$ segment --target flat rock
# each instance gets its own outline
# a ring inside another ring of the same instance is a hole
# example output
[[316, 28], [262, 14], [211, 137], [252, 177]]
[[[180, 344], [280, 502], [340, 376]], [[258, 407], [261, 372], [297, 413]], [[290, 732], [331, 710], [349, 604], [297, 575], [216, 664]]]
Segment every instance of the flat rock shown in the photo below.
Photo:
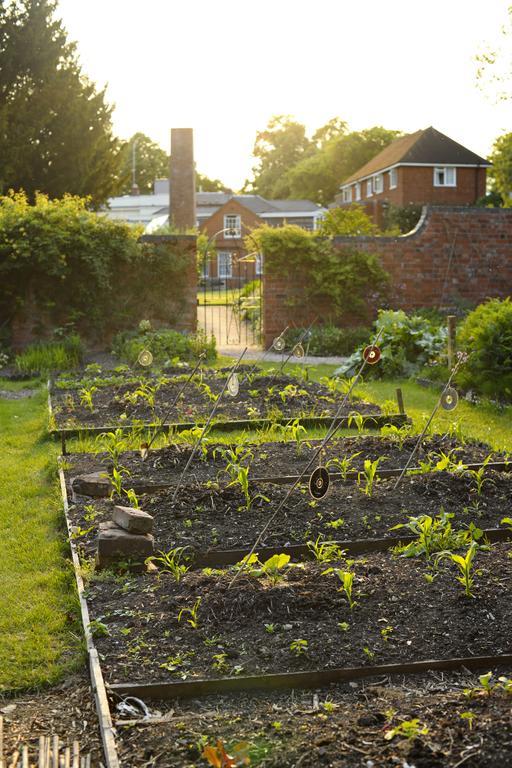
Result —
[[154, 518], [148, 513], [142, 510], [134, 508], [116, 505], [113, 512], [112, 519], [118, 526], [129, 532], [142, 534], [151, 533], [153, 529]]

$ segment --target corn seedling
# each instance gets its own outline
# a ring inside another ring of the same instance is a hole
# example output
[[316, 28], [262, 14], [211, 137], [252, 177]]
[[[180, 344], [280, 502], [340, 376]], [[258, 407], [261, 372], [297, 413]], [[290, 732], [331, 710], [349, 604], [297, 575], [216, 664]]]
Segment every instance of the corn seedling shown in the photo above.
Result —
[[408, 522], [394, 526], [389, 530], [397, 530], [405, 528], [417, 537], [414, 541], [404, 545], [397, 545], [393, 550], [394, 554], [403, 557], [414, 557], [424, 555], [428, 561], [435, 554], [445, 551], [459, 549], [481, 539], [483, 535], [483, 531], [472, 524], [465, 530], [454, 531], [451, 524], [453, 513], [446, 513], [442, 508], [440, 514], [433, 518], [427, 514], [416, 517], [409, 517]]
[[294, 655], [299, 656], [303, 655], [307, 651], [308, 647], [308, 641], [304, 639], [294, 639], [290, 644], [290, 650]]
[[473, 541], [467, 551], [465, 556], [454, 554], [450, 552], [440, 553], [437, 558], [448, 557], [458, 568], [460, 575], [456, 577], [457, 581], [464, 587], [465, 595], [468, 597], [473, 597], [471, 590], [474, 584], [474, 579], [472, 575], [472, 571], [475, 555], [478, 547], [477, 543]]
[[79, 390], [80, 402], [85, 408], [91, 412], [94, 410], [93, 397], [94, 394], [97, 390], [99, 388], [93, 385], [88, 388], [82, 388]]
[[190, 566], [185, 565], [186, 558], [185, 553], [187, 547], [178, 547], [171, 549], [167, 552], [159, 551], [158, 556], [151, 556], [146, 559], [145, 564], [152, 563], [158, 563], [161, 570], [171, 574], [178, 583], [181, 579], [190, 568]]
[[446, 453], [442, 451], [438, 453], [434, 452], [431, 454], [432, 458], [437, 463], [433, 466], [435, 471], [446, 471], [452, 473], [465, 469], [465, 465], [460, 460], [456, 460], [455, 453], [462, 448], [454, 448]]
[[347, 480], [348, 474], [352, 469], [354, 461], [361, 452], [357, 452], [349, 456], [344, 456], [341, 458], [335, 457], [326, 462], [326, 468], [334, 467], [340, 472], [342, 480], [345, 481]]
[[358, 473], [358, 487], [363, 493], [369, 497], [372, 497], [379, 463], [385, 459], [385, 457], [380, 457], [373, 461], [366, 459], [364, 461], [363, 468], [363, 472]]
[[460, 718], [466, 721], [470, 732], [473, 728], [473, 723], [476, 718], [477, 717], [475, 713], [470, 711], [467, 711], [460, 714]]
[[487, 464], [492, 460], [492, 454], [489, 454], [482, 463], [481, 467], [477, 470], [467, 469], [466, 470], [465, 474], [473, 480], [475, 485], [475, 489], [477, 496], [481, 496], [484, 484], [491, 481], [484, 476]]
[[330, 568], [323, 572], [323, 574], [333, 573], [338, 577], [341, 582], [341, 587], [337, 590], [344, 593], [348, 601], [350, 610], [352, 610], [357, 604], [353, 597], [353, 591], [354, 573], [350, 571], [346, 571], [336, 568]]
[[406, 440], [410, 433], [411, 427], [409, 424], [405, 424], [400, 427], [393, 425], [384, 425], [380, 430], [381, 436], [390, 438], [393, 441], [397, 443], [400, 450], [402, 450]]
[[180, 623], [184, 614], [188, 614], [187, 623], [194, 629], [198, 629], [198, 616], [197, 618], [198, 611], [201, 601], [201, 597], [198, 597], [192, 608], [184, 608], [179, 611], [177, 619]]
[[120, 467], [118, 468], [114, 467], [111, 474], [107, 476], [109, 479], [112, 489], [109, 496], [111, 500], [115, 497], [121, 498], [123, 493], [123, 478], [125, 475], [129, 477], [130, 473], [126, 468]]
[[348, 426], [350, 429], [353, 423], [356, 427], [357, 431], [360, 436], [364, 430], [364, 418], [362, 414], [358, 412], [354, 411], [349, 413], [348, 420]]
[[307, 434], [307, 430], [299, 422], [298, 418], [284, 425], [278, 424], [274, 425], [275, 431], [280, 433], [283, 438], [292, 440], [296, 443], [297, 451], [297, 455], [300, 455], [303, 445], [301, 439], [301, 435]]
[[212, 403], [216, 403], [220, 395], [215, 394], [212, 390], [210, 386], [204, 382], [198, 382], [197, 387], [202, 394], [206, 396], [208, 400]]
[[337, 560], [342, 560], [345, 554], [345, 553], [335, 542], [322, 540], [320, 534], [315, 541], [308, 541], [307, 546], [316, 561], [320, 563], [328, 563]]
[[138, 497], [136, 493], [133, 488], [123, 491], [127, 497], [127, 500], [130, 506], [135, 509], [140, 509], [140, 505]]
[[123, 451], [126, 450], [126, 442], [122, 429], [117, 429], [113, 432], [101, 433], [96, 439], [96, 443], [98, 452], [106, 452], [114, 468], [118, 467], [120, 456]]

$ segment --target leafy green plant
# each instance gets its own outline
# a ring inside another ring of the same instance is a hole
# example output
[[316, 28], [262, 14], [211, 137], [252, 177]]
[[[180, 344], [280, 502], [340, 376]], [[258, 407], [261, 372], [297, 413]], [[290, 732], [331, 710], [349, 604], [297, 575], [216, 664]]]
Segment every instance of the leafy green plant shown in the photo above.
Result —
[[118, 467], [121, 453], [126, 450], [126, 440], [122, 429], [116, 429], [115, 431], [102, 433], [96, 438], [96, 443], [98, 452], [105, 451], [108, 455], [111, 462], [114, 468]]
[[184, 614], [188, 614], [187, 623], [194, 629], [198, 629], [198, 610], [201, 603], [201, 596], [195, 602], [192, 608], [184, 608], [179, 611], [177, 619], [180, 623]]
[[140, 505], [138, 497], [136, 493], [133, 488], [124, 491], [127, 498], [127, 501], [131, 508], [140, 509]]
[[[132, 365], [136, 364], [139, 355], [145, 348], [152, 352], [155, 363], [165, 364], [175, 361], [196, 360], [200, 354], [205, 354], [207, 360], [213, 360], [217, 357], [215, 336], [208, 337], [205, 332], [201, 330], [194, 334], [187, 334], [167, 328], [143, 331], [139, 328], [135, 331], [123, 331], [116, 336], [113, 341], [113, 351], [116, 356], [125, 360]], [[167, 287], [172, 284], [172, 280]]]
[[444, 557], [449, 558], [457, 567], [460, 575], [455, 578], [464, 586], [465, 595], [468, 597], [473, 597], [471, 590], [474, 584], [474, 580], [472, 572], [474, 560], [478, 546], [476, 542], [472, 542], [464, 556], [448, 552], [443, 552], [438, 555], [438, 559]]
[[349, 413], [348, 418], [348, 425], [349, 429], [354, 423], [360, 436], [364, 430], [365, 420], [362, 414], [356, 411], [354, 411]]
[[338, 577], [341, 582], [341, 586], [338, 591], [343, 592], [347, 599], [351, 612], [357, 604], [357, 603], [353, 597], [353, 593], [354, 573], [350, 571], [346, 571], [336, 568], [330, 568], [323, 573], [333, 572]]
[[111, 635], [110, 631], [105, 623], [97, 619], [93, 619], [95, 620], [90, 621], [88, 626], [91, 633], [94, 638], [101, 637], [106, 637]]
[[121, 498], [123, 494], [123, 476], [129, 476], [130, 472], [126, 468], [120, 467], [113, 467], [111, 474], [107, 475], [109, 479], [112, 489], [110, 493], [110, 498], [112, 499], [115, 497]]
[[97, 386], [92, 386], [88, 388], [83, 388], [79, 390], [80, 403], [92, 413], [94, 409], [93, 396], [97, 390]]
[[410, 720], [406, 720], [393, 727], [386, 730], [384, 736], [385, 740], [389, 741], [398, 736], [410, 739], [414, 739], [421, 735], [428, 735], [429, 730], [425, 725], [420, 722], [418, 718], [415, 718]]
[[159, 564], [161, 570], [172, 574], [176, 582], [179, 582], [185, 574], [190, 569], [190, 565], [186, 565], [186, 551], [189, 547], [177, 547], [169, 550], [167, 552], [159, 551], [158, 556], [154, 555], [147, 558], [145, 563], [155, 563]]
[[297, 455], [300, 455], [303, 445], [301, 438], [301, 436], [307, 434], [305, 427], [300, 424], [300, 420], [298, 418], [289, 422], [285, 425], [279, 424], [275, 424], [274, 427], [275, 431], [280, 433], [283, 438], [292, 440], [296, 443]]
[[492, 458], [492, 454], [489, 454], [484, 460], [479, 468], [480, 469], [471, 469], [467, 468], [464, 473], [474, 481], [475, 489], [477, 496], [481, 496], [483, 489], [483, 487], [486, 482], [490, 482], [490, 479], [485, 477], [486, 466], [490, 462]]
[[284, 571], [288, 566], [290, 559], [290, 555], [282, 553], [280, 554], [275, 554], [267, 560], [261, 565], [261, 573], [267, 577], [273, 586], [276, 586], [284, 577]]
[[348, 472], [352, 470], [355, 458], [360, 455], [361, 452], [356, 452], [349, 456], [338, 457], [334, 457], [326, 462], [326, 469], [333, 467], [337, 469], [340, 473], [343, 481], [346, 481], [348, 476]]
[[433, 555], [445, 551], [459, 549], [481, 539], [484, 531], [470, 523], [469, 529], [454, 531], [451, 522], [454, 515], [441, 509], [440, 513], [434, 517], [423, 515], [408, 518], [408, 522], [394, 526], [390, 530], [406, 529], [418, 538], [406, 544], [400, 544], [393, 548], [393, 553], [402, 557], [415, 557], [424, 555], [428, 561]]
[[403, 449], [405, 442], [411, 431], [411, 424], [404, 424], [398, 428], [396, 425], [385, 425], [380, 429], [380, 433], [383, 437], [387, 437], [397, 443], [400, 450]]
[[377, 474], [378, 467], [381, 461], [385, 460], [385, 457], [380, 457], [375, 460], [365, 459], [363, 466], [363, 472], [358, 473], [358, 481], [357, 481], [359, 489], [367, 496], [372, 497]]
[[315, 541], [307, 541], [307, 546], [316, 561], [320, 563], [328, 563], [334, 561], [342, 560], [345, 554], [345, 552], [341, 549], [337, 543], [330, 541], [323, 540], [320, 534]]
[[68, 371], [79, 367], [83, 354], [83, 344], [78, 334], [74, 333], [60, 341], [33, 344], [28, 347], [20, 354], [15, 357], [15, 367], [21, 374], [33, 374], [48, 375], [54, 372]]
[[308, 641], [304, 639], [299, 638], [294, 640], [290, 643], [290, 650], [294, 655], [299, 656], [303, 655], [307, 651], [308, 647]]

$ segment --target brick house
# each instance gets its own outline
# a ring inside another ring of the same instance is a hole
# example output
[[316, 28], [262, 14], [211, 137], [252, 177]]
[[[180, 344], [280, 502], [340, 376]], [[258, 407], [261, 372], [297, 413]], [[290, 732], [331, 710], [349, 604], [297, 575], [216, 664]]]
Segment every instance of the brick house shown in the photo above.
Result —
[[434, 204], [439, 205], [473, 205], [486, 193], [486, 170], [492, 164], [434, 128], [430, 127], [397, 139], [349, 177], [342, 182], [336, 201], [337, 206], [355, 203], [361, 203], [377, 223], [381, 224], [383, 209], [390, 204], [397, 206]]
[[[306, 229], [316, 229], [319, 220], [325, 212], [324, 208], [309, 200], [268, 200], [258, 195], [246, 194], [237, 195], [229, 192], [207, 192], [197, 191], [196, 196], [196, 221], [198, 229], [214, 240], [215, 246], [214, 254], [203, 267], [203, 280], [212, 284], [239, 285], [261, 276], [262, 266], [260, 255], [250, 255], [248, 261], [239, 261], [252, 252], [245, 249], [244, 242], [251, 230], [265, 224], [276, 227], [285, 224], [296, 224]], [[161, 227], [167, 225], [169, 216], [169, 179], [159, 179], [154, 182], [154, 193], [150, 195], [126, 195], [110, 199], [104, 213], [112, 219], [147, 225], [145, 232], [149, 234]], [[232, 228], [233, 234], [220, 231]]]

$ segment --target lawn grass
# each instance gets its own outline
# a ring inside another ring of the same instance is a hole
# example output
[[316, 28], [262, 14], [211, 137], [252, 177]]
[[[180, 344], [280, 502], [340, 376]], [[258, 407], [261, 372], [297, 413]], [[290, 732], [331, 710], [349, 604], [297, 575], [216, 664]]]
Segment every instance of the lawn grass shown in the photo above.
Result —
[[[492, 449], [512, 452], [512, 405], [502, 409], [489, 402], [483, 402], [477, 405], [468, 402], [461, 398], [456, 409], [450, 412], [439, 409], [433, 421], [433, 432], [446, 433], [457, 421], [465, 437], [486, 442]], [[432, 411], [439, 397], [439, 391], [423, 387], [411, 381], [403, 380], [368, 381], [357, 388], [357, 394], [371, 402], [380, 403], [388, 399], [395, 399], [396, 387], [402, 388], [406, 413], [412, 418], [415, 430], [420, 431], [425, 421]]]
[[[63, 525], [62, 505], [56, 475], [57, 444], [49, 441], [44, 434], [47, 422], [46, 390], [39, 385], [37, 394], [30, 399], [8, 400], [0, 399], [0, 433], [2, 437], [3, 449], [0, 459], [0, 626], [0, 692], [5, 693], [28, 688], [35, 688], [55, 681], [80, 660], [80, 645], [73, 575], [66, 558], [67, 550]], [[2, 382], [0, 388], [15, 390], [29, 386], [26, 382], [10, 386]]]

